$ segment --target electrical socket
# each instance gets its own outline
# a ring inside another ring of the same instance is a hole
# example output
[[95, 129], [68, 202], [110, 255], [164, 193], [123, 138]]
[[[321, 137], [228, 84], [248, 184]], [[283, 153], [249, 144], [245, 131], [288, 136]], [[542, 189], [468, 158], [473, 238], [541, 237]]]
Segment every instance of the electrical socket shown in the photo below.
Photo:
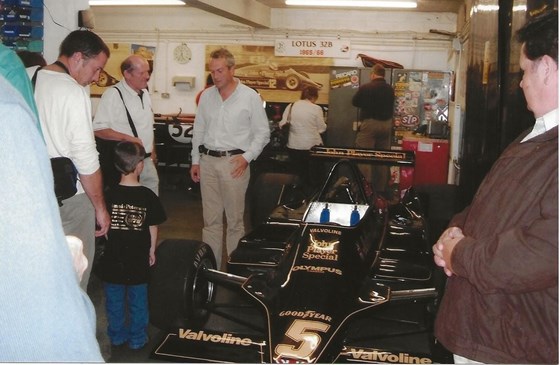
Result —
[[170, 94], [165, 92], [166, 93], [162, 93], [161, 96], [163, 99], [167, 99], [170, 98]]

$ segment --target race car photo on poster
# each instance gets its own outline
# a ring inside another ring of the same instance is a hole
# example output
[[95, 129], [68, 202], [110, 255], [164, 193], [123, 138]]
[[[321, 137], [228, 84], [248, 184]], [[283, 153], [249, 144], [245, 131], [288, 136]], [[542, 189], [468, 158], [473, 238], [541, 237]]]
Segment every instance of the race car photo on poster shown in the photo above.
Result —
[[198, 241], [178, 239], [165, 240], [158, 246], [149, 289], [150, 322], [162, 330], [161, 338], [151, 354], [154, 359], [183, 362], [284, 363], [402, 363], [406, 364], [449, 363], [453, 361], [451, 354], [438, 343], [433, 334], [433, 323], [446, 278], [433, 262], [422, 201], [412, 188], [406, 191], [399, 201], [387, 200], [373, 191], [356, 166], [357, 162], [411, 167], [414, 163], [414, 152], [315, 147], [310, 152], [324, 168], [325, 176], [319, 189], [311, 194], [304, 194], [297, 176], [278, 172], [263, 173], [257, 176], [251, 191], [252, 224], [254, 229], [240, 240], [237, 247], [228, 258], [226, 271], [217, 270], [214, 254], [208, 244]]
[[303, 71], [296, 71], [292, 66], [284, 66], [273, 63], [266, 63], [268, 64], [250, 65], [236, 68], [235, 72], [235, 76], [239, 78], [244, 85], [258, 89], [274, 89], [297, 90], [301, 90], [306, 86], [313, 86], [321, 90], [323, 85], [311, 79], [309, 75]]

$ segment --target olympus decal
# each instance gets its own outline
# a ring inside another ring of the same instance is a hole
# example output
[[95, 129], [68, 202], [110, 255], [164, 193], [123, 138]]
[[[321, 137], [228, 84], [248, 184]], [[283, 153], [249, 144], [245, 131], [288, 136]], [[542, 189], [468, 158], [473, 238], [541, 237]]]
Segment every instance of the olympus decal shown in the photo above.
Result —
[[431, 364], [432, 360], [429, 358], [418, 356], [414, 356], [407, 353], [394, 353], [380, 350], [348, 347], [342, 351], [342, 354], [350, 359], [378, 362], [401, 364]]
[[281, 311], [279, 314], [280, 317], [286, 316], [295, 317], [303, 319], [317, 319], [326, 321], [331, 322], [333, 318], [329, 316], [324, 314], [309, 310], [305, 311], [292, 311], [288, 310], [286, 311]]
[[254, 342], [249, 338], [245, 338], [235, 337], [234, 335], [227, 333], [220, 334], [206, 333], [202, 330], [197, 332], [192, 331], [189, 329], [185, 330], [183, 329], [179, 329], [179, 338], [187, 340], [199, 341], [219, 343], [225, 344], [245, 346], [249, 346]]
[[333, 273], [338, 275], [342, 275], [342, 271], [340, 269], [329, 267], [323, 267], [307, 265], [297, 265], [299, 266], [294, 266], [292, 270], [295, 271], [306, 271], [306, 272], [323, 274], [326, 273]]

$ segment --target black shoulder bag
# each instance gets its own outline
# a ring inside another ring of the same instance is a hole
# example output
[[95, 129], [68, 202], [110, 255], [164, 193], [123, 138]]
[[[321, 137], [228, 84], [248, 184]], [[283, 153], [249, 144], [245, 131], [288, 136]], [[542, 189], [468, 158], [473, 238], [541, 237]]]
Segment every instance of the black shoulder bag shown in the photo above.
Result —
[[[77, 189], [78, 173], [71, 159], [67, 157], [55, 157], [50, 159], [53, 174], [55, 195], [57, 199], [59, 206], [63, 205], [62, 201], [71, 197], [77, 193]], [[38, 67], [32, 78], [32, 86], [35, 88], [37, 73], [43, 67]], [[64, 69], [68, 73], [66, 66], [59, 61], [56, 61], [55, 64]]]
[[[115, 150], [115, 146], [121, 141], [103, 139], [96, 136], [96, 143], [99, 154], [99, 160], [103, 177], [103, 182], [105, 189], [118, 184], [120, 180], [120, 173], [116, 168], [114, 164]], [[116, 89], [124, 105], [130, 127], [134, 136], [138, 138], [138, 134], [129, 112], [127, 108], [122, 94], [119, 88], [115, 86], [114, 88]]]

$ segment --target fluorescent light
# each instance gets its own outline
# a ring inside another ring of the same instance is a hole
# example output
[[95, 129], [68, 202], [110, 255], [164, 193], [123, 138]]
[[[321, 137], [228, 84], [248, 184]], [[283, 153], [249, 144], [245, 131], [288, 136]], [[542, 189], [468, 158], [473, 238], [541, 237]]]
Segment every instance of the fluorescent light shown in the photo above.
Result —
[[394, 1], [388, 0], [384, 1], [376, 0], [285, 0], [285, 5], [306, 6], [338, 7], [360, 7], [383, 8], [416, 8], [417, 5], [416, 1]]
[[185, 2], [181, 0], [89, 0], [89, 6], [128, 6], [149, 5], [185, 5]]

